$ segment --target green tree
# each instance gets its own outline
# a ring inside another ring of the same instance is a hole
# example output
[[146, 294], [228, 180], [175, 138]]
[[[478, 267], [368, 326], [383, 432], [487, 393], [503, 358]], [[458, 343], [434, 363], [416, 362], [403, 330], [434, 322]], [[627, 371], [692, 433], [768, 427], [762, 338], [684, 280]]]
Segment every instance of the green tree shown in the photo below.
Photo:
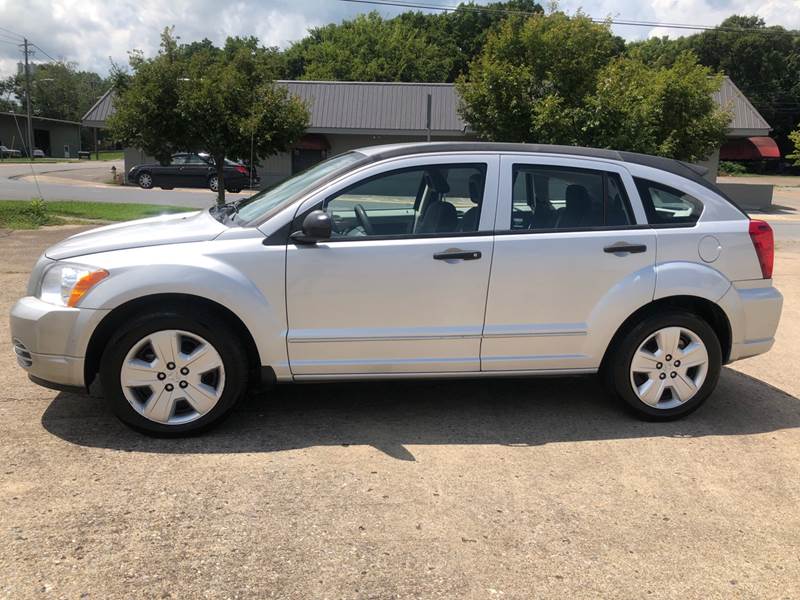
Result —
[[[94, 72], [79, 71], [76, 63], [65, 62], [37, 64], [31, 78], [31, 103], [33, 115], [44, 117], [78, 121], [93, 104], [107, 87], [107, 81]], [[5, 91], [3, 95], [8, 97], [12, 95], [20, 102], [24, 97], [24, 75], [15, 75], [7, 79], [3, 84]]]
[[416, 27], [407, 19], [383, 19], [376, 11], [339, 24], [332, 24], [311, 29], [308, 36], [286, 51], [291, 75], [310, 80], [390, 81], [444, 81], [452, 69], [455, 49], [452, 45], [434, 40], [426, 30]]
[[611, 34], [608, 24], [596, 24], [581, 13], [573, 17], [558, 12], [521, 20], [508, 20], [489, 38], [482, 54], [472, 62], [468, 75], [456, 82], [462, 99], [461, 114], [481, 137], [494, 140], [595, 146], [642, 152], [688, 160], [704, 159], [722, 140], [731, 115], [715, 106], [712, 95], [722, 82], [709, 69], [699, 66], [692, 53], [683, 53], [668, 67], [648, 66], [639, 57], [622, 55], [623, 42]]
[[798, 129], [790, 133], [788, 137], [793, 145], [793, 152], [786, 157], [794, 160], [794, 164], [800, 166], [800, 127]]
[[549, 15], [540, 15], [524, 19], [507, 19], [488, 38], [482, 53], [471, 64], [467, 75], [458, 79], [456, 85], [462, 100], [460, 111], [464, 118], [482, 138], [509, 141], [534, 141], [544, 143], [575, 143], [583, 138], [581, 116], [586, 97], [593, 93], [599, 72], [611, 59], [623, 52], [624, 42], [611, 33], [609, 24], [596, 24], [580, 13], [573, 18], [557, 11]]
[[19, 106], [14, 95], [15, 88], [13, 78], [10, 78], [5, 80], [0, 80], [0, 111], [7, 112], [19, 110]]
[[697, 56], [700, 63], [729, 76], [771, 125], [774, 135], [784, 150], [790, 149], [787, 136], [800, 122], [800, 32], [787, 30], [779, 26], [767, 27], [763, 19], [756, 16], [734, 15], [724, 20], [716, 29], [677, 39], [659, 38], [629, 45], [628, 52], [653, 65], [662, 66], [671, 65], [683, 50], [692, 50]]
[[182, 80], [186, 79], [185, 64], [176, 40], [168, 28], [161, 35], [161, 47], [156, 57], [147, 60], [140, 51], [131, 51], [129, 58], [132, 76], [119, 68], [112, 71], [115, 93], [114, 105], [115, 111], [107, 121], [111, 137], [116, 141], [140, 148], [163, 164], [168, 163], [172, 154], [177, 151], [194, 147], [194, 141], [189, 134], [179, 108], [179, 94]]
[[264, 157], [286, 150], [305, 131], [309, 116], [306, 106], [284, 88], [273, 84], [276, 60], [275, 49], [261, 47], [255, 38], [229, 38], [222, 49], [205, 43], [180, 46], [168, 28], [162, 35], [161, 49], [156, 57], [147, 60], [138, 52], [131, 55], [132, 76], [115, 76], [117, 83], [116, 112], [108, 122], [114, 137], [125, 143], [138, 146], [164, 163], [177, 150], [205, 150], [215, 159], [219, 184], [217, 202], [222, 205], [225, 200], [224, 163], [226, 156], [235, 158], [250, 155], [251, 147], [257, 156]]
[[725, 140], [725, 133], [732, 116], [729, 112], [717, 106], [711, 95], [721, 86], [721, 76], [712, 74], [710, 69], [697, 65], [696, 56], [687, 51], [678, 56], [671, 67], [651, 67], [636, 58], [618, 57], [600, 71], [596, 92], [587, 100], [585, 112], [585, 137], [583, 141], [588, 145], [626, 150], [670, 157], [695, 162], [706, 158]]
[[455, 11], [431, 15], [426, 13], [427, 24], [436, 38], [450, 40], [457, 49], [452, 70], [446, 81], [453, 81], [460, 75], [466, 72], [470, 62], [481, 53], [489, 34], [508, 18], [520, 18], [530, 13], [544, 14], [542, 6], [533, 0], [509, 0], [505, 2], [496, 2], [484, 7], [472, 1], [459, 4]]
[[375, 12], [352, 19], [311, 29], [306, 37], [294, 44], [286, 53], [288, 77], [298, 79], [365, 81], [416, 81], [449, 82], [465, 71], [468, 64], [482, 49], [489, 32], [514, 14], [543, 13], [542, 7], [533, 0], [507, 0], [478, 11], [479, 5], [473, 2], [459, 4], [455, 11], [442, 13], [405, 12], [393, 18], [385, 19]]

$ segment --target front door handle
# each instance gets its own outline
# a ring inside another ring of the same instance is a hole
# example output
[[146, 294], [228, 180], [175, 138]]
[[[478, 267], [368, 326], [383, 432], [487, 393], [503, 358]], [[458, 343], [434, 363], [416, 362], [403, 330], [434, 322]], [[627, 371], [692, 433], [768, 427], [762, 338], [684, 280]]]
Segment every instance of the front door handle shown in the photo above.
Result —
[[482, 254], [480, 251], [474, 251], [462, 250], [457, 248], [453, 248], [440, 253], [437, 253], [433, 255], [434, 260], [476, 260], [481, 258]]
[[605, 253], [619, 253], [623, 254], [643, 253], [647, 251], [647, 246], [643, 244], [628, 244], [624, 242], [619, 242], [603, 248]]

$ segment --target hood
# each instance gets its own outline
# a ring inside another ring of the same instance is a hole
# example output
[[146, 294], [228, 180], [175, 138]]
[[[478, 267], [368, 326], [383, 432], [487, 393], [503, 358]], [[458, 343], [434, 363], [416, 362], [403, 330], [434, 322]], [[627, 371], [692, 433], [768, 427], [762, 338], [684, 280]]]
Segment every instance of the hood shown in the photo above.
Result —
[[44, 254], [49, 258], [59, 260], [90, 254], [132, 248], [178, 243], [205, 241], [212, 240], [228, 228], [217, 221], [206, 211], [202, 211], [160, 216], [115, 224], [94, 229], [74, 235], [47, 249]]

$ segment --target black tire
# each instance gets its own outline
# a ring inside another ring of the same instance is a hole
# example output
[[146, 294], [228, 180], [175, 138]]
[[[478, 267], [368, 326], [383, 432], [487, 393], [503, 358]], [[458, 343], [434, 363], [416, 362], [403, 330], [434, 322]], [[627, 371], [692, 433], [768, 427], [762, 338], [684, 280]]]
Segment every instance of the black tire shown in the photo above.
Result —
[[[173, 310], [165, 310], [155, 313], [146, 314], [130, 321], [120, 328], [107, 345], [102, 356], [100, 366], [100, 379], [106, 401], [117, 417], [130, 427], [145, 434], [160, 437], [178, 437], [202, 432], [221, 422], [244, 395], [247, 389], [248, 362], [239, 340], [229, 332], [233, 329], [216, 316], [202, 311], [193, 312], [191, 318]], [[210, 343], [221, 357], [225, 372], [225, 381], [222, 393], [217, 403], [210, 411], [193, 421], [181, 424], [169, 425], [150, 420], [137, 412], [124, 395], [120, 379], [122, 364], [131, 348], [144, 337], [155, 332], [169, 329], [180, 330], [198, 335]]]
[[209, 189], [213, 192], [217, 193], [218, 189], [218, 178], [216, 175], [212, 175], [208, 180], [207, 184]]
[[[701, 406], [716, 387], [722, 366], [722, 354], [719, 340], [713, 328], [703, 319], [692, 313], [681, 311], [671, 311], [667, 313], [647, 317], [624, 334], [617, 346], [612, 349], [609, 360], [601, 377], [605, 382], [637, 417], [650, 421], [670, 421], [686, 416]], [[683, 327], [695, 333], [705, 345], [708, 356], [708, 368], [705, 379], [694, 396], [682, 404], [671, 408], [657, 408], [647, 404], [638, 397], [631, 382], [631, 363], [638, 348], [654, 333], [666, 327]]]
[[228, 192], [233, 193], [240, 193], [242, 190], [242, 188], [228, 188]]
[[140, 188], [145, 189], [151, 189], [153, 186], [153, 178], [151, 173], [147, 171], [143, 171], [137, 175], [137, 182]]

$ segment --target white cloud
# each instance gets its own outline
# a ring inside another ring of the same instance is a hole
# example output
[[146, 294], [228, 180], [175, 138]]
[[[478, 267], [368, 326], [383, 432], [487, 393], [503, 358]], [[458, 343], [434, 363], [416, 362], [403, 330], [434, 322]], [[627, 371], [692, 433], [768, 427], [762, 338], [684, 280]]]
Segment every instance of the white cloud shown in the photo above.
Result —
[[[219, 45], [228, 35], [256, 35], [264, 44], [285, 47], [292, 41], [303, 37], [309, 27], [351, 16], [359, 12], [357, 7], [332, 0], [273, 0], [266, 2], [240, 0], [221, 4], [218, 0], [117, 0], [110, 2], [100, 0], [0, 0], [1, 26], [26, 36], [54, 58], [75, 61], [83, 68], [106, 73], [110, 65], [109, 58], [120, 63], [127, 63], [128, 51], [139, 48], [149, 55], [157, 51], [161, 30], [174, 24], [176, 33], [184, 42], [208, 38]], [[6, 76], [16, 71], [16, 62], [22, 57], [17, 47], [8, 43], [0, 43], [0, 75]], [[35, 59], [48, 60], [40, 51]]]
[[[218, 0], [113, 0], [0, 0], [1, 26], [27, 36], [53, 57], [77, 62], [81, 68], [107, 73], [110, 59], [125, 65], [129, 49], [139, 48], [147, 54], [153, 54], [158, 46], [160, 33], [165, 26], [175, 25], [177, 33], [185, 42], [207, 38], [219, 44], [229, 35], [256, 35], [266, 44], [285, 47], [292, 41], [301, 38], [309, 27], [351, 17], [372, 7], [331, 0], [235, 0], [223, 3]], [[631, 20], [715, 25], [731, 14], [758, 14], [769, 23], [800, 29], [800, 0], [652, 0], [647, 3], [634, 0], [562, 0], [561, 7], [569, 12], [582, 8], [585, 13], [598, 18], [609, 16]], [[0, 77], [12, 74], [21, 55], [17, 47], [8, 42], [8, 34], [0, 33]], [[693, 32], [684, 30], [615, 26], [615, 32], [629, 39], [645, 38], [654, 35], [685, 35]], [[379, 11], [387, 15], [396, 14], [400, 10], [384, 8]], [[449, 0], [441, 4], [454, 5], [459, 0]], [[40, 52], [36, 59], [47, 59]]]
[[[580, 8], [593, 17], [602, 18], [610, 16], [620, 19], [652, 22], [714, 26], [732, 14], [761, 16], [770, 25], [781, 25], [790, 29], [800, 29], [800, 0], [651, 0], [645, 3], [628, 0], [592, 0], [587, 3], [580, 0], [567, 0], [560, 5], [570, 12]], [[674, 37], [689, 35], [698, 32], [694, 30], [656, 27], [614, 26], [615, 32], [628, 39], [642, 39], [650, 37], [667, 35]]]

